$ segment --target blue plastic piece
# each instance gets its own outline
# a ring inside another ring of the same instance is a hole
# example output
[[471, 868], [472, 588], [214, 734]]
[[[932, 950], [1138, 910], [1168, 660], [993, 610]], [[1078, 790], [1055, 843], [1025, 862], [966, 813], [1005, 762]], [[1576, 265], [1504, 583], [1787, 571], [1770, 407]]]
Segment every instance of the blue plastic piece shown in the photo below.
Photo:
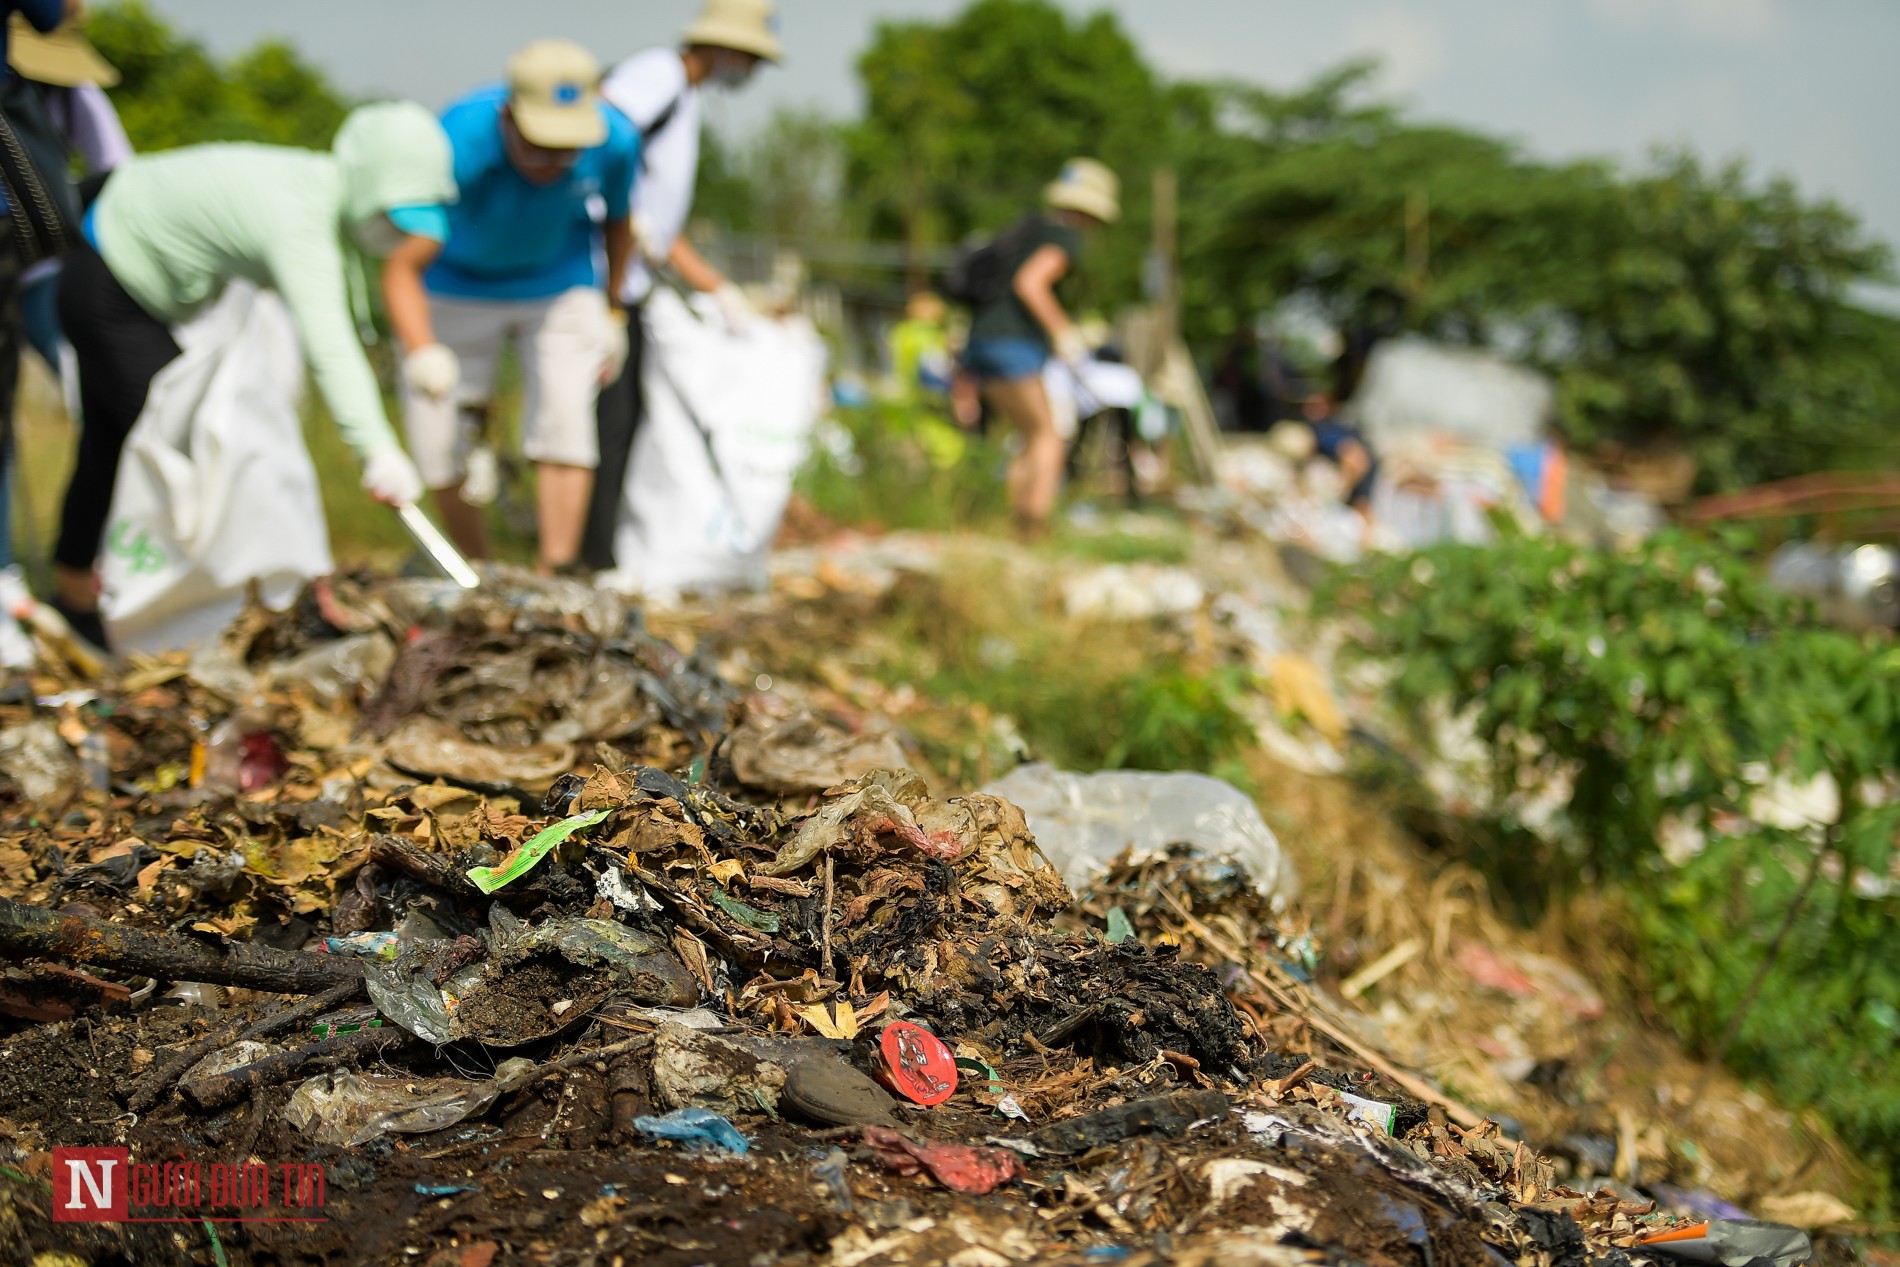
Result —
[[635, 1118], [634, 1125], [643, 1135], [743, 1155], [749, 1152], [749, 1143], [743, 1134], [726, 1118], [703, 1108], [689, 1107], [676, 1110], [663, 1116], [641, 1116]]

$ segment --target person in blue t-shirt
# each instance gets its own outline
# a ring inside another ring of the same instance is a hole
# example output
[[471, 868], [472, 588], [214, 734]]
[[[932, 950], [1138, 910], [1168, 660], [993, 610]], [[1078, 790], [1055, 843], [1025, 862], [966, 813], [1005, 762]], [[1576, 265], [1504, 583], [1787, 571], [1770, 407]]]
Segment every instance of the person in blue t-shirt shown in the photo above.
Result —
[[[441, 118], [452, 143], [460, 199], [446, 210], [445, 245], [437, 246], [418, 226], [396, 225], [413, 235], [386, 263], [383, 286], [390, 319], [404, 353], [402, 371], [405, 423], [413, 456], [453, 539], [471, 558], [489, 555], [482, 505], [493, 496], [493, 453], [475, 443], [485, 422], [496, 363], [505, 343], [515, 344], [523, 378], [522, 450], [536, 465], [540, 569], [552, 573], [575, 564], [598, 456], [595, 408], [601, 386], [617, 377], [628, 348], [625, 315], [618, 301], [633, 246], [630, 198], [639, 171], [640, 135], [631, 122], [599, 98], [600, 66], [588, 51], [566, 40], [543, 40], [527, 46], [510, 62], [508, 84], [478, 90], [452, 105]], [[596, 249], [604, 238], [607, 275], [601, 276]], [[471, 451], [488, 459], [471, 469]]]

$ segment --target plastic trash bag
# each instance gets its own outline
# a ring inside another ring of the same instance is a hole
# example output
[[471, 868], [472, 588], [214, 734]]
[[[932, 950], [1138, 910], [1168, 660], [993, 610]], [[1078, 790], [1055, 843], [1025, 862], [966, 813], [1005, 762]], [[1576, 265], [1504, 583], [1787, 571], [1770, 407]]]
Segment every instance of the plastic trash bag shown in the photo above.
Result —
[[603, 586], [650, 593], [761, 587], [766, 581], [765, 563], [820, 411], [827, 353], [815, 330], [804, 319], [753, 322], [744, 332], [730, 332], [711, 314], [703, 318], [676, 294], [659, 289], [646, 304], [647, 343], [644, 372], [647, 408], [630, 461], [615, 540], [617, 570], [600, 578]]
[[176, 332], [184, 353], [159, 373], [129, 437], [112, 495], [102, 562], [102, 614], [115, 648], [153, 652], [200, 646], [216, 638], [242, 608], [248, 583], [256, 582], [267, 607], [287, 609], [307, 581], [334, 570], [316, 473], [304, 443], [298, 406], [305, 374], [294, 323], [280, 299], [246, 282], [233, 283], [211, 309]]
[[1075, 774], [1038, 763], [1022, 766], [981, 789], [1022, 808], [1038, 845], [1072, 888], [1083, 889], [1125, 849], [1132, 846], [1136, 860], [1165, 853], [1169, 845], [1187, 845], [1211, 861], [1243, 867], [1261, 893], [1290, 900], [1298, 893], [1297, 877], [1273, 834], [1250, 799], [1229, 783], [1200, 773], [1120, 771]]
[[425, 1133], [453, 1126], [485, 1109], [535, 1068], [532, 1061], [516, 1057], [498, 1065], [495, 1078], [478, 1081], [355, 1073], [348, 1069], [317, 1075], [299, 1086], [284, 1110], [287, 1123], [317, 1142], [338, 1147], [358, 1147], [389, 1133]]

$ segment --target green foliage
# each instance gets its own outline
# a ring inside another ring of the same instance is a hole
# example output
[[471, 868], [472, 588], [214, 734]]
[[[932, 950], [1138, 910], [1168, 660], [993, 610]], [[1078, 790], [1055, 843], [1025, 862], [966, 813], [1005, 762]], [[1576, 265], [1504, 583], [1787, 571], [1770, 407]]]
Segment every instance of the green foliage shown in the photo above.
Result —
[[1117, 20], [1107, 12], [1074, 19], [1048, 0], [977, 0], [944, 24], [918, 21], [882, 22], [858, 65], [866, 96], [866, 116], [847, 135], [847, 189], [868, 214], [873, 233], [901, 238], [916, 248], [949, 245], [974, 232], [998, 229], [1038, 203], [1041, 189], [1071, 156], [1094, 156], [1116, 170], [1122, 181], [1125, 222], [1089, 270], [1103, 294], [1132, 295], [1146, 229], [1148, 176], [1165, 148], [1163, 89]]
[[[1198, 314], [1204, 336], [1223, 335], [1290, 295], [1304, 295], [1337, 324], [1351, 319], [1373, 292], [1407, 295], [1412, 326], [1458, 342], [1485, 342], [1499, 323], [1530, 320], [1579, 291], [1594, 266], [1573, 236], [1579, 224], [1605, 219], [1611, 196], [1607, 173], [1593, 166], [1547, 167], [1531, 161], [1509, 142], [1451, 128], [1407, 124], [1391, 109], [1358, 101], [1374, 68], [1362, 63], [1347, 66], [1290, 95], [1234, 84], [1178, 89], [1177, 135], [1184, 137], [1181, 182], [1195, 193], [1183, 207], [1183, 271], [1189, 312]], [[1407, 218], [1416, 219], [1429, 253], [1413, 257]]]
[[1691, 445], [1702, 464], [1705, 484], [1727, 487], [1849, 462], [1891, 460], [1896, 451], [1890, 428], [1900, 389], [1891, 367], [1900, 355], [1900, 323], [1861, 311], [1846, 301], [1852, 283], [1890, 277], [1890, 253], [1866, 238], [1856, 218], [1832, 202], [1805, 203], [1786, 180], [1753, 186], [1739, 165], [1708, 171], [1691, 156], [1678, 154], [1620, 188], [1609, 236], [1592, 260], [1594, 281], [1569, 308], [1581, 345], [1561, 377], [1565, 423], [1579, 443], [1669, 434]]
[[1558, 375], [1563, 425], [1579, 446], [1674, 441], [1692, 449], [1705, 487], [1730, 487], [1837, 465], [1876, 465], [1900, 455], [1890, 425], [1900, 401], [1900, 323], [1853, 306], [1850, 286], [1890, 278], [1891, 255], [1833, 202], [1803, 200], [1787, 181], [1753, 182], [1738, 164], [1711, 171], [1686, 154], [1667, 155], [1634, 177], [1597, 164], [1552, 165], [1530, 158], [1512, 143], [1468, 131], [1408, 122], [1393, 110], [1360, 101], [1370, 68], [1351, 64], [1292, 95], [1237, 85], [1182, 86], [1174, 90], [1176, 152], [1184, 187], [1183, 272], [1191, 335], [1217, 339], [1289, 296], [1302, 296], [1337, 324], [1349, 321], [1377, 293], [1405, 296], [1407, 326], [1448, 342], [1505, 347]]
[[[1900, 891], [1895, 884], [1900, 806], [1866, 793], [1900, 781], [1900, 647], [1819, 624], [1808, 609], [1767, 588], [1737, 544], [1670, 534], [1626, 554], [1601, 554], [1549, 539], [1508, 539], [1496, 547], [1443, 546], [1376, 565], [1368, 576], [1339, 583], [1328, 601], [1356, 611], [1365, 628], [1359, 647], [1394, 664], [1387, 698], [1401, 716], [1423, 716], [1436, 703], [1470, 719], [1487, 748], [1500, 792], [1567, 785], [1565, 852], [1541, 870], [1541, 882], [1558, 890], [1580, 878], [1615, 885], [1631, 915], [1656, 1002], [1690, 1038], [1712, 1048], [1742, 1007], [1768, 944], [1793, 910], [1789, 939], [1726, 1057], [1740, 1070], [1764, 1077], [1795, 1103], [1813, 1103], [1900, 1179], [1900, 1071], [1891, 1060], [1900, 1003]], [[1758, 792], [1774, 778], [1798, 785], [1827, 774], [1841, 799], [1836, 821], [1796, 833], [1754, 824]], [[1685, 861], [1665, 858], [1663, 840], [1700, 840]], [[1825, 883], [1809, 894], [1801, 883], [1817, 865]]]
[[[1891, 890], [1877, 897], [1864, 867], [1846, 867], [1805, 905], [1758, 1002], [1743, 1023], [1728, 1059], [1735, 1068], [1767, 1078], [1785, 1103], [1817, 1105], [1849, 1141], [1886, 1166], [1887, 1206], [1900, 1181], [1900, 1073], [1891, 1057], [1900, 1039], [1900, 901]], [[1756, 969], [1763, 944], [1776, 934], [1812, 853], [1810, 842], [1766, 830], [1742, 836], [1717, 838], [1688, 864], [1625, 898], [1648, 970], [1650, 997], [1683, 1033], [1705, 1036], [1721, 1033]], [[1861, 816], [1856, 835], [1871, 854], [1889, 848], [1900, 815], [1890, 807]]]
[[844, 127], [816, 111], [780, 108], [758, 134], [736, 144], [709, 130], [704, 134], [694, 209], [695, 215], [733, 232], [762, 234], [805, 245], [839, 240], [856, 232], [855, 211], [843, 198]]
[[1133, 532], [1118, 527], [1109, 531], [1089, 530], [1065, 524], [1058, 528], [1053, 545], [1062, 553], [1095, 563], [1110, 564], [1152, 563], [1166, 565], [1179, 565], [1186, 562], [1190, 554], [1191, 534], [1184, 526], [1169, 530]]
[[[1127, 626], [1073, 621], [1057, 615], [998, 567], [961, 561], [938, 578], [917, 580], [899, 592], [885, 632], [889, 653], [876, 670], [894, 684], [910, 684], [935, 698], [963, 705], [972, 718], [1002, 715], [1010, 718], [1035, 756], [1067, 769], [1186, 769], [1212, 772], [1242, 785], [1248, 780], [1240, 758], [1254, 738], [1238, 703], [1254, 684], [1245, 670], [1228, 666], [1207, 672], [1185, 661], [1159, 637], [1129, 639]], [[960, 754], [941, 750], [929, 753], [942, 763]], [[959, 734], [950, 744], [968, 744], [973, 737]]]
[[122, 0], [90, 9], [87, 36], [122, 73], [122, 83], [110, 93], [136, 150], [151, 151], [210, 141], [255, 141], [320, 149], [326, 148], [350, 105], [320, 71], [301, 60], [289, 45], [269, 40], [222, 66], [199, 43], [183, 38], [142, 0]]
[[1723, 813], [1744, 813], [1764, 765], [1799, 781], [1827, 772], [1846, 788], [1887, 771], [1900, 751], [1900, 653], [1818, 623], [1806, 609], [1769, 588], [1741, 552], [1672, 533], [1627, 554], [1600, 553], [1550, 538], [1516, 538], [1494, 548], [1449, 545], [1381, 562], [1364, 581], [1370, 650], [1400, 662], [1390, 698], [1405, 713], [1442, 699], [1471, 717], [1490, 748], [1502, 788], [1548, 786], [1555, 778], [1573, 781], [1568, 811], [1577, 835], [1590, 842], [1589, 865], [1606, 875], [1629, 876], [1654, 857], [1667, 816], [1683, 816], [1704, 825]]
[[881, 401], [869, 406], [839, 409], [837, 428], [826, 427], [798, 481], [798, 488], [825, 516], [846, 523], [898, 529], [940, 530], [1004, 520], [1007, 505], [1003, 474], [1006, 458], [998, 445], [961, 431], [938, 412], [921, 404]]

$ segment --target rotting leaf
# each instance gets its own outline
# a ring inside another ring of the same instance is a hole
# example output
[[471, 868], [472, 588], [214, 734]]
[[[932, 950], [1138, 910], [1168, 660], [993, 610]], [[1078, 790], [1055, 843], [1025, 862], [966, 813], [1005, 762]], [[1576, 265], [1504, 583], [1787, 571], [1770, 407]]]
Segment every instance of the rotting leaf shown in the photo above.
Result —
[[781, 927], [780, 917], [776, 914], [763, 911], [730, 897], [718, 888], [709, 888], [706, 892], [709, 899], [730, 917], [748, 929], [766, 934], [777, 933]]

